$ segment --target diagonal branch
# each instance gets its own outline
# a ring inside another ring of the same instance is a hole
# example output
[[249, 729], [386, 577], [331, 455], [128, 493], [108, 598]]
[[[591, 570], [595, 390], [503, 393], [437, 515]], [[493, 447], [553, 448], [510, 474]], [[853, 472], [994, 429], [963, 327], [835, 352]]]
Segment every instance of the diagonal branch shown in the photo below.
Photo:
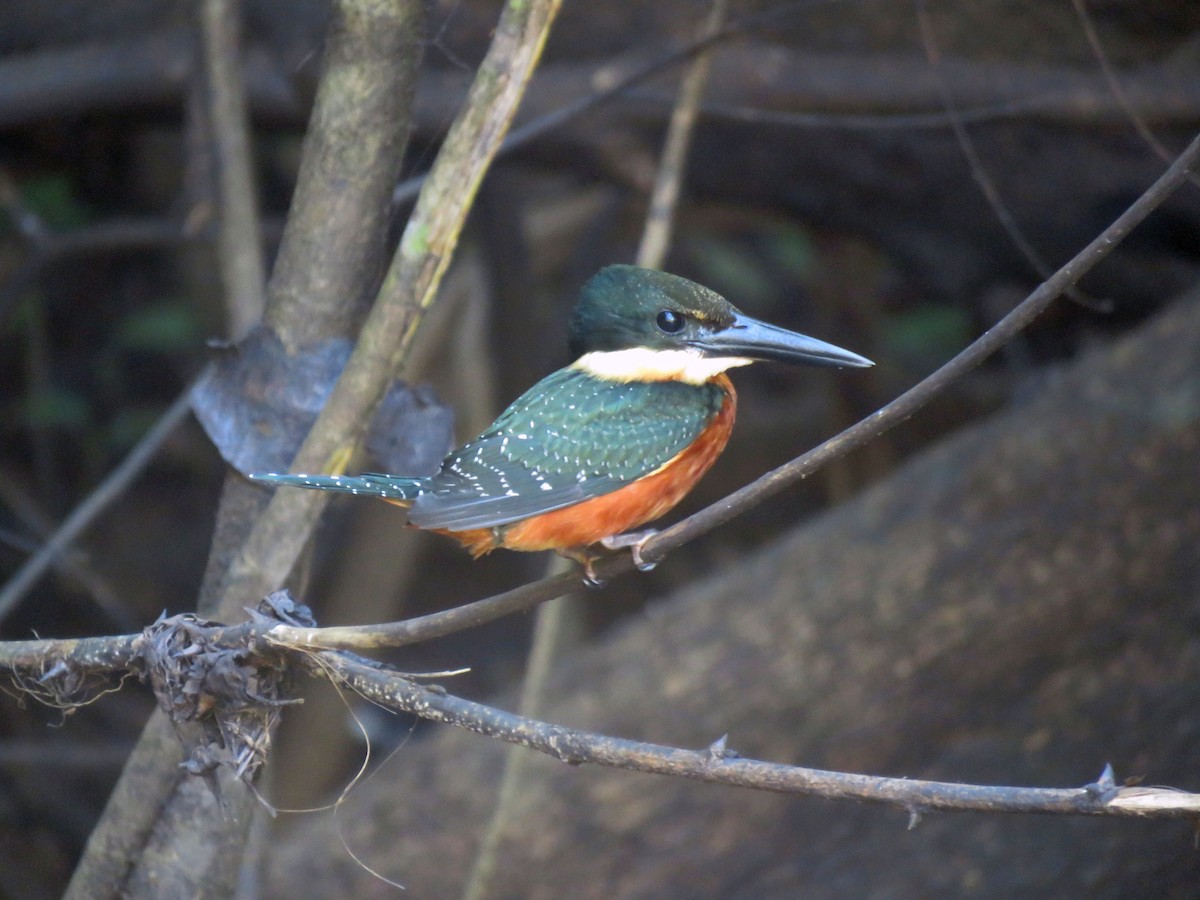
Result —
[[772, 471], [716, 503], [659, 533], [642, 546], [642, 558], [649, 562], [661, 560], [668, 552], [710, 531], [811, 474], [829, 462], [861, 446], [913, 415], [952, 384], [982, 363], [1041, 315], [1054, 301], [1115, 249], [1129, 233], [1188, 179], [1190, 171], [1200, 162], [1200, 135], [1192, 141], [1165, 172], [1107, 228], [1038, 287], [1000, 321], [937, 370], [879, 410], [815, 448]]
[[[997, 324], [928, 377], [867, 418], [717, 502], [653, 536], [642, 547], [642, 558], [653, 563], [662, 560], [668, 553], [722, 525], [912, 416], [958, 379], [977, 366], [1038, 317], [1059, 296], [1107, 256], [1143, 219], [1184, 183], [1200, 158], [1200, 137], [1195, 138], [1164, 174], [1106, 229], [1034, 291]], [[561, 575], [534, 582], [483, 600], [406, 621], [376, 625], [300, 630], [280, 625], [273, 633], [282, 640], [315, 647], [358, 649], [409, 644], [460, 631], [517, 612], [524, 611], [569, 592], [577, 583], [577, 576]], [[633, 569], [629, 556], [621, 552], [599, 561], [593, 566], [598, 577], [608, 579]]]
[[84, 501], [80, 503], [60, 525], [46, 543], [39, 548], [0, 589], [0, 621], [10, 612], [83, 531], [116, 500], [153, 459], [162, 445], [187, 416], [190, 411], [190, 385], [140, 440], [125, 458]]
[[[294, 470], [340, 471], [352, 453], [375, 406], [399, 371], [423, 312], [432, 304], [478, 186], [499, 148], [534, 69], [561, 0], [509, 0], [464, 107], [446, 139], [421, 194], [354, 351], [323, 410], [294, 460]], [[326, 501], [319, 493], [277, 491], [259, 523], [231, 567], [228, 585], [244, 607], [282, 584], [301, 553], [309, 531], [284, 530], [273, 525], [291, 510], [305, 510], [307, 521], [314, 521]]]

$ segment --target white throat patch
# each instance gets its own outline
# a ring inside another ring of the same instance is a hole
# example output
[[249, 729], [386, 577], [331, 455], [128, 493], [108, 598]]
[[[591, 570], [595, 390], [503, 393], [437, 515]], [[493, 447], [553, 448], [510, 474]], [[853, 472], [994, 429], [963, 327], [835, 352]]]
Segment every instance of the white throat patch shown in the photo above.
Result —
[[599, 378], [617, 382], [675, 380], [697, 385], [704, 383], [729, 368], [751, 364], [754, 360], [741, 357], [724, 357], [706, 358], [697, 350], [657, 350], [646, 348], [631, 348], [617, 351], [597, 351], [584, 354], [570, 366]]

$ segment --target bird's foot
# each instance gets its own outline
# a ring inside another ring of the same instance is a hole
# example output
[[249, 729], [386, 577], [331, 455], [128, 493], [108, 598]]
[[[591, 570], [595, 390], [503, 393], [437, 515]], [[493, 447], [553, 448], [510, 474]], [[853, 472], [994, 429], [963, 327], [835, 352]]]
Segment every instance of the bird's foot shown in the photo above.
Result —
[[640, 531], [614, 535], [601, 539], [600, 544], [607, 549], [614, 550], [629, 547], [632, 559], [637, 569], [644, 572], [652, 570], [657, 565], [657, 561], [650, 561], [643, 559], [641, 551], [646, 541], [658, 533], [654, 528]]
[[590, 552], [586, 547], [577, 547], [573, 548], [561, 548], [556, 551], [562, 556], [575, 561], [579, 563], [583, 569], [583, 581], [586, 587], [599, 590], [607, 585], [607, 580], [599, 576], [595, 570], [595, 564], [605, 557], [602, 555]]

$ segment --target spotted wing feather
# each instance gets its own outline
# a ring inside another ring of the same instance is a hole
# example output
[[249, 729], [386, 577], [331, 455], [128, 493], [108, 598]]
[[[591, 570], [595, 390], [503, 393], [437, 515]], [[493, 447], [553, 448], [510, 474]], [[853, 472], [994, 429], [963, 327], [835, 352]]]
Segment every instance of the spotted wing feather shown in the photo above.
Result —
[[412, 500], [418, 495], [426, 478], [367, 473], [355, 476], [259, 473], [253, 473], [248, 476], [253, 480], [278, 486], [300, 487], [378, 497], [394, 500]]
[[678, 382], [634, 382], [623, 384], [600, 379], [579, 370], [563, 369], [546, 378], [513, 403], [486, 432], [447, 458], [440, 471], [424, 484], [409, 513], [409, 521], [420, 527], [457, 531], [500, 526], [565, 507], [611, 492], [661, 467], [690, 445], [704, 430], [723, 405], [725, 393], [717, 384], [691, 385]]

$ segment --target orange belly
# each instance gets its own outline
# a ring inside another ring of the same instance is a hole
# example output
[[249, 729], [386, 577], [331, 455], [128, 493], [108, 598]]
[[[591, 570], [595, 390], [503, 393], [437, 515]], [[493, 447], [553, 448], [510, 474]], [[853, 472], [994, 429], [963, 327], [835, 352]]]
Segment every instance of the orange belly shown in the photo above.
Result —
[[726, 445], [736, 417], [736, 392], [727, 377], [723, 373], [714, 380], [728, 393], [723, 406], [706, 429], [692, 444], [654, 472], [610, 493], [567, 507], [494, 529], [477, 529], [456, 532], [438, 531], [460, 541], [472, 555], [478, 557], [498, 547], [522, 551], [557, 550], [584, 547], [605, 538], [631, 530], [664, 514], [680, 502], [711, 467]]

